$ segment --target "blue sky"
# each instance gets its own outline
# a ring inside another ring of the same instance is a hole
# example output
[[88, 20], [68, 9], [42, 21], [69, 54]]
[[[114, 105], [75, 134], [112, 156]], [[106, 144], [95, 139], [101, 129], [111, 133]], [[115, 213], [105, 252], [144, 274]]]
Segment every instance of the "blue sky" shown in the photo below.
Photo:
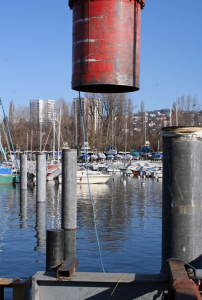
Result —
[[[0, 24], [0, 92], [6, 113], [12, 98], [16, 106], [21, 105], [29, 106], [29, 99], [57, 99], [64, 97], [67, 102], [71, 102], [73, 98], [78, 96], [78, 92], [71, 90], [72, 54], [72, 12], [69, 8], [67, 0], [0, 0], [1, 17]], [[171, 108], [173, 103], [178, 97], [187, 96], [195, 97], [202, 107], [202, 36], [201, 32], [202, 26], [202, 0], [146, 0], [145, 8], [142, 12], [141, 27], [141, 52], [140, 75], [140, 91], [129, 94], [133, 101], [134, 106], [139, 110], [141, 99], [145, 102], [146, 110], [165, 108]]]

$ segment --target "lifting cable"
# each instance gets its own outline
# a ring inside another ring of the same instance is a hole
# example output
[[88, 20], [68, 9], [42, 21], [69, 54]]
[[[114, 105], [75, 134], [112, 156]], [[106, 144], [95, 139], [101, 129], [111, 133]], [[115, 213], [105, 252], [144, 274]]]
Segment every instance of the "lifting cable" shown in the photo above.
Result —
[[80, 90], [79, 93], [79, 98], [80, 114], [82, 126], [83, 138], [83, 144], [84, 154], [86, 170], [87, 177], [88, 187], [90, 198], [91, 203], [93, 212], [94, 224], [95, 233], [96, 235], [99, 252], [100, 260], [102, 269], [105, 274], [105, 272], [103, 264], [102, 256], [99, 239], [97, 230], [96, 219], [94, 205], [94, 201], [93, 201], [90, 187], [89, 178], [87, 162], [86, 154], [85, 143], [85, 134], [84, 121], [83, 114], [82, 103], [80, 94]]

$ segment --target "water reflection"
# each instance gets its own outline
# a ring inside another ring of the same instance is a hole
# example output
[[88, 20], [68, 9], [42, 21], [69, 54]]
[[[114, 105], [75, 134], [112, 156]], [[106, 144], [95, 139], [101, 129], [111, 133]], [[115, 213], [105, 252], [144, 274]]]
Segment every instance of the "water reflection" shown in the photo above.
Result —
[[[124, 267], [130, 269], [132, 265], [130, 260], [132, 257], [135, 263], [137, 259], [144, 261], [143, 257], [149, 253], [153, 257], [154, 250], [159, 261], [155, 264], [160, 265], [161, 219], [161, 183], [148, 178], [143, 186], [141, 183], [143, 183], [135, 178], [129, 177], [123, 178], [116, 175], [116, 180], [109, 183], [108, 186], [98, 186], [94, 187], [95, 193], [92, 193], [93, 197], [98, 233], [100, 240], [101, 247], [104, 260], [107, 265], [112, 264], [116, 265], [118, 272]], [[99, 265], [99, 258], [93, 222], [93, 213], [87, 186], [83, 186], [78, 191], [78, 214], [77, 255], [84, 265], [85, 268], [89, 268], [84, 261], [86, 253], [91, 253], [95, 260], [94, 264]], [[154, 240], [158, 240], [157, 244]]]
[[27, 221], [27, 190], [20, 190], [20, 227], [22, 228], [26, 228], [27, 226], [26, 219]]
[[48, 182], [47, 187], [47, 228], [50, 228], [54, 229], [61, 228], [61, 186], [59, 185], [57, 185], [53, 182]]
[[37, 202], [36, 209], [36, 230], [37, 246], [33, 249], [40, 252], [45, 253], [46, 251], [45, 247], [46, 243], [46, 237], [45, 233], [46, 223], [46, 203], [44, 202]]
[[[161, 183], [151, 179], [146, 179], [143, 187], [140, 180], [130, 177], [123, 177], [115, 174], [115, 180], [110, 179], [107, 184], [91, 185], [90, 189], [95, 210], [96, 222], [105, 270], [107, 272], [127, 272], [150, 273], [159, 271], [161, 262]], [[36, 271], [45, 269], [45, 254], [46, 240], [45, 236], [47, 228], [61, 228], [61, 186], [50, 182], [47, 185], [47, 203], [36, 203], [36, 188], [32, 187], [20, 192], [19, 187], [5, 186], [0, 186], [0, 255], [2, 276], [13, 276], [11, 265], [16, 264], [20, 268], [16, 268], [17, 276], [30, 276]], [[100, 260], [94, 225], [93, 211], [90, 199], [88, 185], [77, 185], [78, 210], [77, 221], [77, 230], [65, 233], [65, 257], [78, 257], [79, 261], [78, 271], [92, 271], [97, 272], [101, 271]], [[32, 274], [29, 273], [32, 268]]]

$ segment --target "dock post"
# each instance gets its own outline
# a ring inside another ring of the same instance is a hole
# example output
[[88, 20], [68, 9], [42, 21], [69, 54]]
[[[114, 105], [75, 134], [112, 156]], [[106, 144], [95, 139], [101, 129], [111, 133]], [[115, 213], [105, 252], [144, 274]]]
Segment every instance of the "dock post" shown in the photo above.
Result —
[[46, 220], [46, 203], [44, 202], [37, 202], [36, 205], [36, 230], [37, 246], [33, 249], [42, 253], [45, 253], [46, 248], [45, 246], [46, 238], [45, 234]]
[[64, 259], [71, 258], [75, 258], [77, 257], [76, 252], [76, 230], [64, 230]]
[[46, 202], [46, 158], [45, 154], [43, 154], [39, 153], [38, 155], [37, 153], [36, 170], [36, 201], [39, 202]]
[[64, 229], [65, 243], [64, 241], [65, 246], [64, 251], [64, 259], [68, 258], [72, 258], [76, 256], [76, 237], [77, 215], [77, 158], [77, 150], [63, 149], [62, 152], [62, 229]]
[[21, 154], [20, 159], [20, 189], [27, 189], [27, 155], [25, 154]]
[[163, 143], [163, 193], [162, 216], [162, 263], [171, 258], [178, 258], [187, 262], [197, 268], [201, 268], [202, 245], [201, 247], [202, 233], [202, 207], [201, 203], [202, 187], [202, 178], [201, 174], [202, 170], [202, 128], [196, 127], [166, 127], [162, 129]]
[[49, 229], [47, 230], [46, 239], [46, 271], [54, 270], [55, 269], [63, 262], [64, 250], [64, 231], [61, 229]]

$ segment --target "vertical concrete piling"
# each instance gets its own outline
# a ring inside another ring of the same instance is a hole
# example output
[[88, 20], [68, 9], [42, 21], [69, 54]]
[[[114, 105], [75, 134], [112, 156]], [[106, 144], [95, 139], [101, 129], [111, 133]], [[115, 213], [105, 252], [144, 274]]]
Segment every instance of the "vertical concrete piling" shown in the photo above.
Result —
[[27, 189], [21, 189], [20, 192], [20, 228], [26, 228], [27, 226], [26, 222], [27, 218]]
[[35, 250], [41, 252], [41, 253], [45, 253], [46, 249], [45, 246], [46, 238], [45, 234], [46, 220], [46, 202], [37, 202], [36, 207], [36, 229], [37, 245], [35, 248]]
[[77, 215], [77, 150], [63, 149], [62, 152], [62, 228], [65, 232], [64, 237], [65, 235], [65, 240], [64, 259], [76, 256], [76, 237]]
[[20, 159], [20, 189], [27, 189], [27, 155], [25, 154], [21, 154]]
[[76, 230], [64, 230], [64, 259], [71, 258], [76, 258]]
[[179, 258], [193, 265], [197, 268], [201, 268], [201, 262], [202, 248], [201, 244], [202, 236], [202, 203], [201, 199], [202, 191], [202, 178], [201, 174], [202, 168], [202, 129], [197, 127], [168, 127], [162, 129], [163, 143], [163, 194], [162, 217], [162, 263], [171, 258]]
[[47, 229], [46, 240], [46, 271], [48, 271], [52, 270], [57, 267], [62, 263], [64, 254], [64, 231], [61, 229], [49, 229], [48, 231]]
[[45, 154], [43, 154], [39, 153], [38, 155], [37, 153], [36, 171], [36, 201], [39, 202], [46, 202], [46, 158]]
[[77, 162], [77, 150], [63, 149], [62, 152], [62, 229], [67, 230], [74, 230], [76, 229], [77, 219], [77, 168], [76, 170]]

